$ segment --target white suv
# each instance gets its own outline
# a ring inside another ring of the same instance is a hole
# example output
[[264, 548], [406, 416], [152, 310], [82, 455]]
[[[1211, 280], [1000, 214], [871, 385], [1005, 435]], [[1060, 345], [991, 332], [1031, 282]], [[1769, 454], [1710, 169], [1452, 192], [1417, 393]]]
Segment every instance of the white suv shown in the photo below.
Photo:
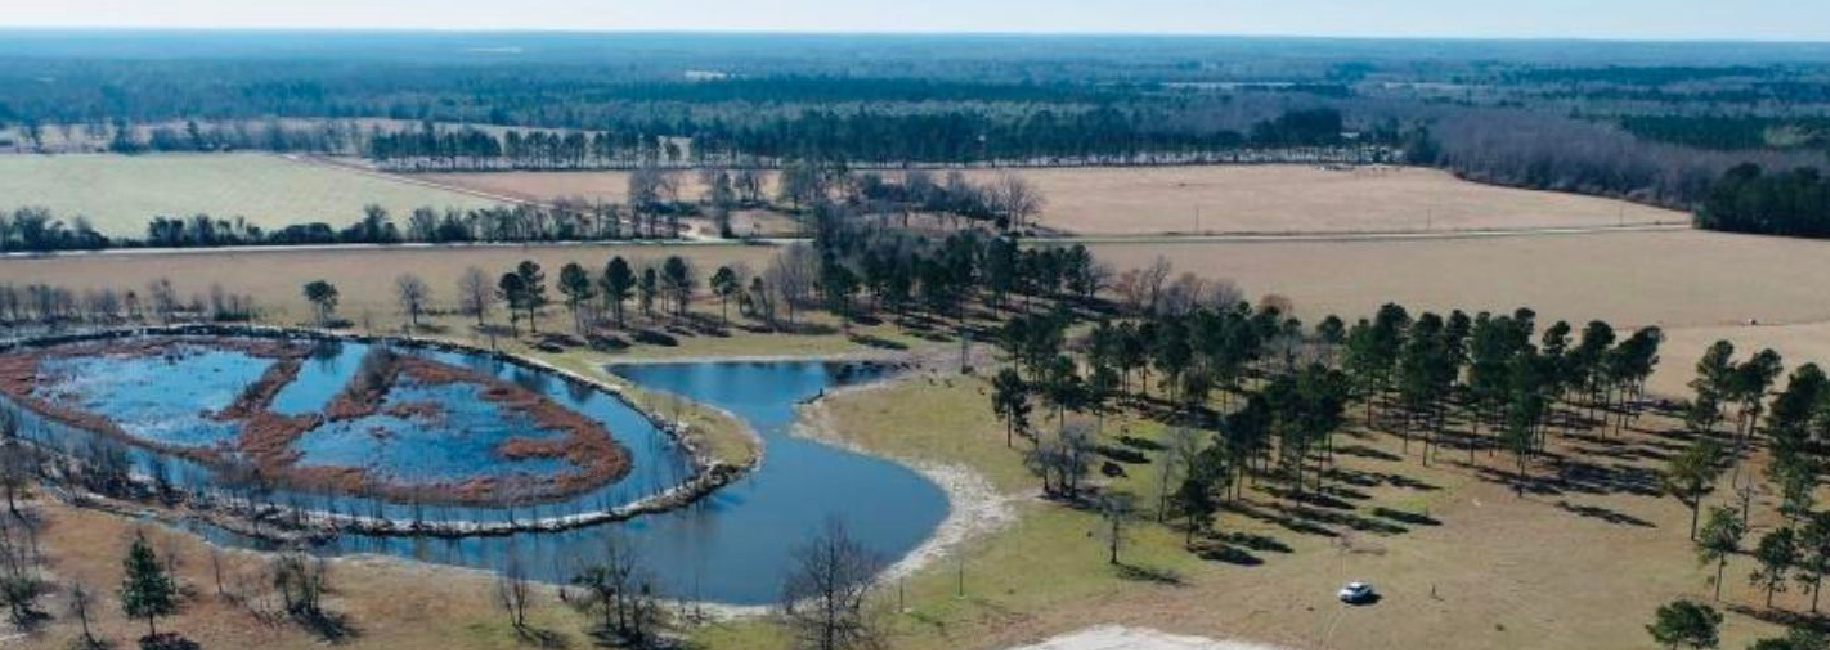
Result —
[[1367, 602], [1375, 597], [1375, 591], [1370, 584], [1356, 581], [1349, 583], [1338, 591], [1338, 597], [1342, 602], [1350, 604], [1359, 604]]

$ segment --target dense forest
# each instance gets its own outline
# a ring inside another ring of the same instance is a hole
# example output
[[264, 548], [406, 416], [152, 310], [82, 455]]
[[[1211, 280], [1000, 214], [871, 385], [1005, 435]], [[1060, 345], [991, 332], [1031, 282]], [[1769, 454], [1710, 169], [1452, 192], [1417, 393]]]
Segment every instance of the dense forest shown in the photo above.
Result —
[[[1048, 111], [1006, 118], [981, 112], [915, 114], [815, 111], [752, 125], [684, 120], [674, 125], [613, 123], [607, 132], [502, 131], [500, 135], [477, 128], [441, 129], [429, 123], [416, 128], [373, 132], [365, 143], [368, 157], [390, 167], [413, 169], [561, 169], [627, 167], [649, 163], [743, 163], [776, 166], [790, 160], [817, 160], [880, 164], [1005, 162], [1046, 160], [1125, 161], [1141, 156], [1167, 160], [1178, 154], [1211, 154], [1251, 148], [1272, 149], [1339, 147], [1347, 144], [1343, 114], [1332, 108], [1293, 111], [1253, 124], [1249, 134], [1226, 129], [1184, 130], [1162, 127], [1157, 116], [1105, 107], [1082, 113], [1061, 115]], [[1385, 148], [1396, 144], [1397, 133], [1377, 130], [1353, 141], [1367, 150], [1360, 157], [1375, 163]]]
[[1830, 179], [1825, 179], [1815, 167], [1802, 167], [1790, 171], [1767, 173], [1759, 165], [1745, 164], [1729, 170], [1712, 188], [1697, 215], [1698, 225], [1702, 228], [1732, 232], [1782, 235], [1816, 238], [1830, 238]]

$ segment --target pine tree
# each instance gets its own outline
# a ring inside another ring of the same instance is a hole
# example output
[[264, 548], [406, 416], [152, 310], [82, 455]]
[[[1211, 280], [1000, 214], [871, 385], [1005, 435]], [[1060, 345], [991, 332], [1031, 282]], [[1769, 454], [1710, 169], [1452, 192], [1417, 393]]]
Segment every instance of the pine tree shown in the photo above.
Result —
[[157, 617], [173, 615], [177, 609], [177, 591], [175, 583], [144, 536], [140, 534], [136, 536], [123, 563], [125, 574], [119, 593], [123, 611], [129, 618], [142, 618], [147, 621], [150, 635], [157, 635], [156, 622]]

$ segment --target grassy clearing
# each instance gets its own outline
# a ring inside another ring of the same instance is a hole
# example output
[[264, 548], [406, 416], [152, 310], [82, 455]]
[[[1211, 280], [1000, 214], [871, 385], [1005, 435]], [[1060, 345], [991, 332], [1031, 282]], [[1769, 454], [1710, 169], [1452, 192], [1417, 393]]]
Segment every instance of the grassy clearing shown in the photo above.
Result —
[[[1199, 543], [1211, 559], [1184, 551], [1180, 529], [1153, 523], [1157, 463], [1121, 464], [1127, 475], [1102, 483], [1139, 495], [1141, 509], [1122, 555], [1129, 569], [1105, 564], [1097, 514], [1031, 499], [1020, 505], [1020, 522], [965, 549], [967, 597], [956, 598], [957, 565], [942, 561], [899, 585], [907, 612], [894, 617], [895, 648], [993, 648], [1030, 642], [1095, 623], [1111, 622], [1221, 638], [1244, 638], [1302, 648], [1639, 648], [1648, 644], [1643, 626], [1657, 606], [1677, 597], [1708, 598], [1708, 588], [1685, 537], [1689, 512], [1675, 501], [1642, 491], [1649, 475], [1680, 443], [1662, 435], [1677, 422], [1647, 417], [1641, 429], [1613, 439], [1583, 436], [1559, 440], [1554, 448], [1590, 470], [1575, 473], [1571, 483], [1517, 498], [1502, 480], [1512, 463], [1508, 456], [1445, 449], [1428, 468], [1419, 461], [1420, 446], [1357, 426], [1342, 435], [1331, 495], [1338, 504], [1304, 516], [1276, 516], [1285, 502], [1261, 486], [1248, 490], [1249, 509], [1222, 514], [1216, 536]], [[916, 376], [882, 388], [828, 397], [823, 408], [829, 427], [849, 442], [893, 457], [969, 465], [1012, 494], [1035, 495], [1038, 487], [1003, 441], [1003, 426], [989, 413], [986, 383], [978, 379]], [[1748, 614], [1761, 599], [1741, 578], [1753, 563], [1743, 556], [1730, 563], [1723, 647], [1739, 647], [1778, 628]], [[1348, 579], [1374, 580], [1388, 596], [1376, 607], [1347, 609], [1332, 600], [1333, 589]], [[1119, 416], [1108, 421], [1103, 442], [1120, 445], [1119, 436], [1161, 441], [1165, 428], [1154, 421]], [[764, 626], [748, 623], [704, 632], [708, 647], [764, 648], [744, 641]], [[1756, 498], [1755, 537], [1777, 523], [1770, 495]], [[1781, 594], [1780, 607], [1802, 611], [1806, 595]], [[893, 589], [880, 596], [886, 603], [899, 598]], [[1537, 476], [1552, 474], [1549, 464], [1538, 465]], [[1711, 502], [1730, 498], [1724, 489]]]
[[[47, 504], [43, 507], [48, 523], [44, 538], [53, 579], [61, 583], [81, 579], [99, 596], [95, 618], [97, 635], [127, 647], [145, 631], [145, 622], [124, 620], [114, 593], [121, 578], [121, 558], [134, 531], [143, 530], [163, 557], [177, 557], [179, 584], [186, 594], [179, 615], [160, 622], [160, 630], [175, 630], [209, 648], [272, 648], [278, 650], [326, 647], [323, 641], [288, 623], [272, 624], [255, 619], [249, 612], [217, 595], [209, 551], [199, 538], [105, 514]], [[350, 558], [333, 561], [327, 608], [351, 615], [357, 634], [345, 646], [416, 650], [459, 650], [520, 647], [519, 641], [493, 601], [493, 580], [484, 574], [370, 558]], [[278, 603], [268, 587], [264, 557], [229, 550], [224, 553], [225, 581], [231, 591]], [[57, 619], [11, 647], [64, 649], [80, 634], [77, 625], [60, 611], [65, 597], [61, 592], [47, 599], [47, 607], [59, 614]], [[537, 626], [559, 632], [574, 647], [583, 647], [586, 617], [549, 599], [531, 618]]]
[[144, 236], [146, 224], [154, 215], [187, 217], [204, 212], [218, 219], [246, 218], [248, 222], [265, 227], [320, 221], [339, 227], [360, 219], [364, 204], [381, 204], [398, 218], [421, 206], [473, 209], [500, 203], [471, 195], [323, 165], [306, 164], [271, 155], [248, 154], [114, 156], [110, 155], [0, 156], [0, 208], [47, 206], [67, 220], [79, 215], [88, 217], [103, 235]]

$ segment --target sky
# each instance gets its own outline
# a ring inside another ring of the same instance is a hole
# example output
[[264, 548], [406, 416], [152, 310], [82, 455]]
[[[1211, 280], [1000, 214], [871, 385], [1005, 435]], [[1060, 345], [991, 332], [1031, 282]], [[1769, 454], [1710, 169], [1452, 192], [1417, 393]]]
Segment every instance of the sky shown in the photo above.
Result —
[[254, 28], [638, 31], [1133, 33], [1369, 37], [1447, 37], [1766, 40], [1830, 41], [1830, 0], [646, 0], [638, 3], [627, 0], [12, 0], [0, 16], [0, 27]]

